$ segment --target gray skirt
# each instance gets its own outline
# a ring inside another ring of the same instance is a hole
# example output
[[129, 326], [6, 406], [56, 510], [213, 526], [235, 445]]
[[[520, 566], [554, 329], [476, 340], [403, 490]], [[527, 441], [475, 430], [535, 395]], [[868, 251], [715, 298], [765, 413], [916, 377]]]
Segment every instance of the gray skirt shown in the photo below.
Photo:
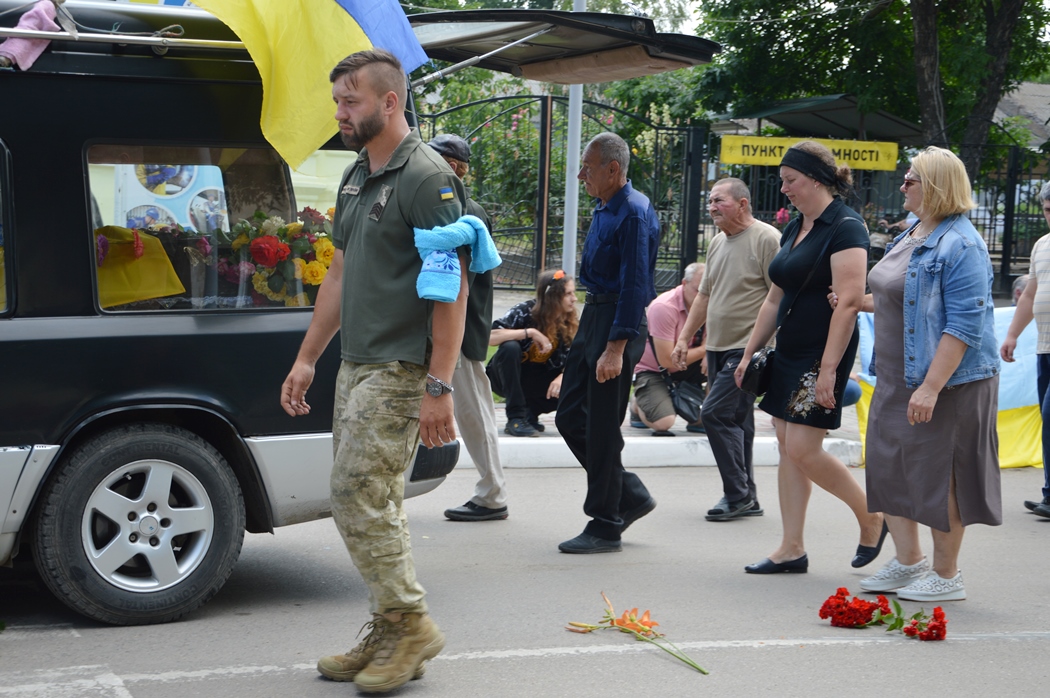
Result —
[[954, 474], [956, 496], [963, 525], [975, 524], [1000, 525], [1002, 521], [1001, 488], [996, 427], [999, 377], [993, 377], [942, 390], [938, 397], [931, 421], [913, 426], [908, 424], [907, 407], [913, 391], [900, 380], [878, 379], [872, 400], [866, 435], [866, 486], [869, 511], [900, 516], [945, 532], [949, 531], [948, 500], [950, 482]]

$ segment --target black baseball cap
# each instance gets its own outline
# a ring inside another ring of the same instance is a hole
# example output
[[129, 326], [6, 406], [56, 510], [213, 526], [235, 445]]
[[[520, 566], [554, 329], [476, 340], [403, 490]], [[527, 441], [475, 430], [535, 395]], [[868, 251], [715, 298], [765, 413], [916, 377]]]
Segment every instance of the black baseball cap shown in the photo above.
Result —
[[466, 140], [459, 136], [451, 134], [439, 134], [430, 141], [428, 145], [440, 154], [469, 164], [471, 154], [470, 147]]

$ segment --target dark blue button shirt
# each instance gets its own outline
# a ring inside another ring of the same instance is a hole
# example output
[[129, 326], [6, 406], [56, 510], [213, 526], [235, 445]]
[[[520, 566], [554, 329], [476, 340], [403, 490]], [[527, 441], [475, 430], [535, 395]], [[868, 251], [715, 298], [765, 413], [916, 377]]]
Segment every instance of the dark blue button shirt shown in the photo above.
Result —
[[629, 182], [612, 197], [606, 205], [597, 204], [584, 245], [581, 263], [580, 282], [592, 294], [619, 293], [619, 299], [613, 324], [608, 341], [636, 338], [647, 305], [656, 297], [654, 277], [660, 234], [660, 225], [655, 211], [646, 195], [634, 190]]

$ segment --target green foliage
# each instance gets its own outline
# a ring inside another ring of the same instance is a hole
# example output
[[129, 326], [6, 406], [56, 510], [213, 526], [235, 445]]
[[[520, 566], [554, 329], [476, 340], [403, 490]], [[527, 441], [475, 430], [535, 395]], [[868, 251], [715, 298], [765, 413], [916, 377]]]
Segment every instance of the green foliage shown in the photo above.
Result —
[[[732, 108], [736, 114], [757, 110], [777, 100], [840, 93], [856, 94], [862, 111], [886, 110], [913, 122], [919, 119], [913, 49], [915, 39], [909, 4], [901, 0], [884, 0], [859, 9], [854, 0], [799, 0], [790, 4], [774, 0], [713, 0], [707, 2], [698, 33], [722, 44], [724, 50], [704, 72], [694, 96], [707, 109], [720, 114]], [[938, 5], [938, 39], [943, 98], [950, 138], [959, 138], [979, 96], [990, 58], [986, 49], [989, 15], [995, 4], [986, 0], [959, 0]], [[1012, 45], [1005, 86], [1046, 73], [1050, 57], [1043, 30], [1050, 17], [1050, 11], [1044, 3], [1026, 3]]]

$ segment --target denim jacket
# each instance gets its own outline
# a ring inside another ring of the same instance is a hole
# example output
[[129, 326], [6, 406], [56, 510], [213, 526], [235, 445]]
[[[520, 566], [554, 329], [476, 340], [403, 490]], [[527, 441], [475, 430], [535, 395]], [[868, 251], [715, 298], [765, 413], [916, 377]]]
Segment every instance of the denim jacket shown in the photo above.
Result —
[[[991, 261], [984, 241], [965, 215], [957, 214], [948, 217], [935, 229], [924, 243], [913, 250], [906, 273], [904, 295], [904, 337], [905, 379], [909, 387], [917, 388], [925, 378], [943, 334], [950, 334], [966, 344], [967, 350], [945, 387], [949, 387], [992, 377], [999, 372], [998, 344], [994, 332], [994, 306], [991, 293], [993, 280]], [[906, 235], [906, 230], [887, 246], [887, 252]]]

